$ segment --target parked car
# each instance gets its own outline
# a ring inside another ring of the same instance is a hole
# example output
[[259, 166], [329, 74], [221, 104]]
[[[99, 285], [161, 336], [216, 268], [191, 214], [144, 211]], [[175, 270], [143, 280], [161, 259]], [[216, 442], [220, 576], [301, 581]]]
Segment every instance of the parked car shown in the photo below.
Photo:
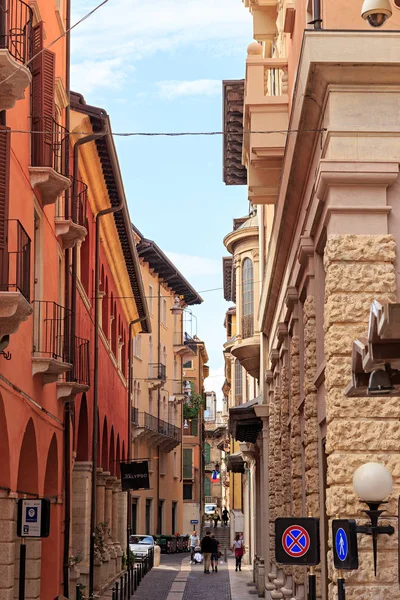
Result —
[[150, 535], [135, 535], [130, 535], [129, 542], [129, 546], [131, 551], [134, 555], [136, 560], [139, 561], [143, 560], [149, 554], [150, 550], [154, 550], [154, 538]]

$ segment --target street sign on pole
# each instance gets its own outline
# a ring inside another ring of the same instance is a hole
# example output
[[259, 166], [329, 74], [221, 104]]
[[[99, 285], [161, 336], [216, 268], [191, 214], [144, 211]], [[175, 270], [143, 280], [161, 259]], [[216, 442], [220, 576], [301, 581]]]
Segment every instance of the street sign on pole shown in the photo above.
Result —
[[339, 519], [332, 522], [332, 537], [333, 543], [334, 565], [337, 570], [353, 570], [358, 569], [358, 549], [357, 544], [356, 521], [352, 520]]
[[198, 524], [199, 522], [199, 520], [195, 519], [190, 520], [190, 523], [193, 524]]
[[277, 562], [281, 564], [292, 565], [303, 565], [314, 566], [320, 563], [320, 558], [319, 519], [313, 518], [279, 518], [275, 520], [275, 553]]

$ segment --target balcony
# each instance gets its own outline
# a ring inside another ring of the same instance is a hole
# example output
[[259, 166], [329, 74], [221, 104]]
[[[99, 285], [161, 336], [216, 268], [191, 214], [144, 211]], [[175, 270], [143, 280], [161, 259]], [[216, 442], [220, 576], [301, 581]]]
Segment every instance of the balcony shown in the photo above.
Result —
[[154, 446], [158, 446], [165, 452], [170, 452], [181, 443], [181, 429], [146, 412], [138, 412], [138, 409], [132, 408], [132, 436], [133, 440], [145, 441]]
[[77, 394], [86, 392], [90, 386], [90, 365], [89, 340], [75, 336], [73, 350], [70, 357], [72, 365], [72, 369], [62, 375], [57, 383], [57, 398], [65, 402], [72, 402], [75, 398]]
[[25, 92], [32, 80], [30, 68], [24, 65], [32, 58], [32, 9], [23, 0], [6, 0], [0, 15], [0, 38], [0, 111], [13, 108], [17, 101], [25, 97]]
[[249, 45], [246, 69], [244, 130], [243, 157], [248, 173], [249, 200], [255, 204], [275, 204], [279, 187], [281, 171], [287, 134], [283, 133], [264, 133], [270, 131], [287, 131], [289, 121], [289, 104], [287, 78], [287, 59], [262, 57], [262, 48], [257, 42]]
[[180, 402], [181, 402], [185, 399], [184, 386], [184, 381], [180, 380], [174, 380], [173, 383], [173, 395], [175, 399], [175, 401]]
[[180, 332], [175, 332], [173, 341], [174, 345], [174, 352], [182, 356], [188, 356], [196, 354], [196, 344], [190, 344], [191, 339], [186, 333]]
[[57, 203], [56, 210], [56, 221], [55, 219], [56, 235], [62, 248], [65, 249], [74, 247], [77, 242], [83, 242], [87, 234], [86, 223], [86, 216], [87, 194], [88, 186], [80, 180], [70, 177], [72, 184], [72, 193], [62, 199]]
[[150, 363], [148, 366], [149, 369], [148, 374], [148, 381], [153, 389], [160, 388], [166, 381], [166, 366], [161, 363]]
[[0, 224], [0, 237], [6, 240], [6, 244], [0, 248], [0, 340], [16, 332], [19, 328], [22, 322], [26, 320], [32, 312], [32, 308], [30, 304], [30, 285], [31, 241], [24, 228], [18, 220], [2, 220]]
[[33, 376], [37, 375], [41, 375], [43, 384], [52, 383], [57, 381], [60, 375], [72, 370], [68, 341], [71, 318], [71, 311], [51, 301], [33, 301], [34, 315], [34, 344], [32, 362]]
[[42, 205], [54, 204], [61, 193], [71, 186], [71, 179], [65, 175], [65, 156], [69, 148], [69, 140], [67, 130], [56, 122], [53, 118], [45, 117], [39, 117], [32, 120], [32, 166], [29, 167], [31, 186], [39, 190], [41, 197]]
[[231, 349], [231, 355], [238, 359], [241, 364], [250, 375], [258, 380], [260, 373], [260, 338], [258, 333], [254, 332], [254, 315], [244, 315], [241, 320], [241, 329], [240, 333]]

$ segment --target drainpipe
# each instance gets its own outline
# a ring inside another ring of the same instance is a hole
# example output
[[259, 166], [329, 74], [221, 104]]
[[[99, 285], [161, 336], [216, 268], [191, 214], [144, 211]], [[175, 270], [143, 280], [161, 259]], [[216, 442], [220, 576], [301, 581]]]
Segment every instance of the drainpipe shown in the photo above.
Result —
[[94, 534], [96, 523], [96, 483], [97, 461], [97, 448], [98, 426], [97, 412], [98, 406], [98, 386], [99, 344], [99, 305], [98, 301], [99, 295], [100, 265], [100, 220], [103, 216], [115, 213], [121, 211], [124, 207], [124, 201], [122, 196], [118, 205], [99, 211], [96, 216], [95, 264], [95, 332], [94, 363], [93, 405], [92, 444], [92, 475], [91, 498], [90, 535], [90, 552], [89, 575], [89, 597], [93, 597], [94, 585]]
[[[156, 506], [157, 514], [157, 533], [160, 534], [162, 533], [161, 528], [161, 523], [159, 507], [160, 499], [160, 448], [158, 444], [157, 449], [157, 502]], [[157, 322], [158, 330], [158, 354], [157, 352], [158, 360], [158, 366], [161, 361], [161, 283], [159, 280], [158, 289], [158, 324]], [[161, 403], [161, 392], [160, 387], [158, 387], [157, 394], [158, 408], [157, 406], [158, 426], [159, 426]]]
[[[65, 407], [64, 418], [64, 487], [65, 491], [64, 514], [64, 537], [63, 560], [63, 593], [65, 597], [69, 598], [69, 553], [72, 503], [71, 500], [71, 418], [73, 410], [73, 405], [67, 403]], [[68, 104], [65, 111], [65, 126], [68, 133], [70, 130], [70, 37], [71, 15], [71, 0], [66, 0], [66, 52], [65, 75], [65, 89], [68, 100]], [[68, 310], [70, 304], [70, 290], [69, 267], [70, 254], [68, 248], [65, 252], [64, 274], [65, 294], [65, 304]], [[68, 138], [66, 147], [64, 167], [67, 177], [70, 171], [69, 150], [70, 139]], [[64, 196], [66, 219], [68, 216], [69, 194], [71, 190], [67, 189]], [[72, 324], [75, 319], [75, 312], [72, 315]], [[67, 324], [67, 338], [69, 333]], [[0, 1], [5, 4], [5, 0]]]
[[321, 30], [322, 28], [321, 7], [321, 0], [313, 0], [313, 19], [314, 29], [317, 30]]

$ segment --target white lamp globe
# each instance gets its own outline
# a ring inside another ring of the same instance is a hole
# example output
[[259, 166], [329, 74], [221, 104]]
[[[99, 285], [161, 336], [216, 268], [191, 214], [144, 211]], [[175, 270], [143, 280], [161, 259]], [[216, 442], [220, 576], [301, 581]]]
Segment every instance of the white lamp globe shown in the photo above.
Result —
[[384, 465], [380, 463], [369, 462], [359, 467], [355, 472], [353, 476], [353, 487], [355, 492], [361, 500], [368, 502], [382, 502], [389, 496], [392, 491], [393, 485], [392, 475]]

